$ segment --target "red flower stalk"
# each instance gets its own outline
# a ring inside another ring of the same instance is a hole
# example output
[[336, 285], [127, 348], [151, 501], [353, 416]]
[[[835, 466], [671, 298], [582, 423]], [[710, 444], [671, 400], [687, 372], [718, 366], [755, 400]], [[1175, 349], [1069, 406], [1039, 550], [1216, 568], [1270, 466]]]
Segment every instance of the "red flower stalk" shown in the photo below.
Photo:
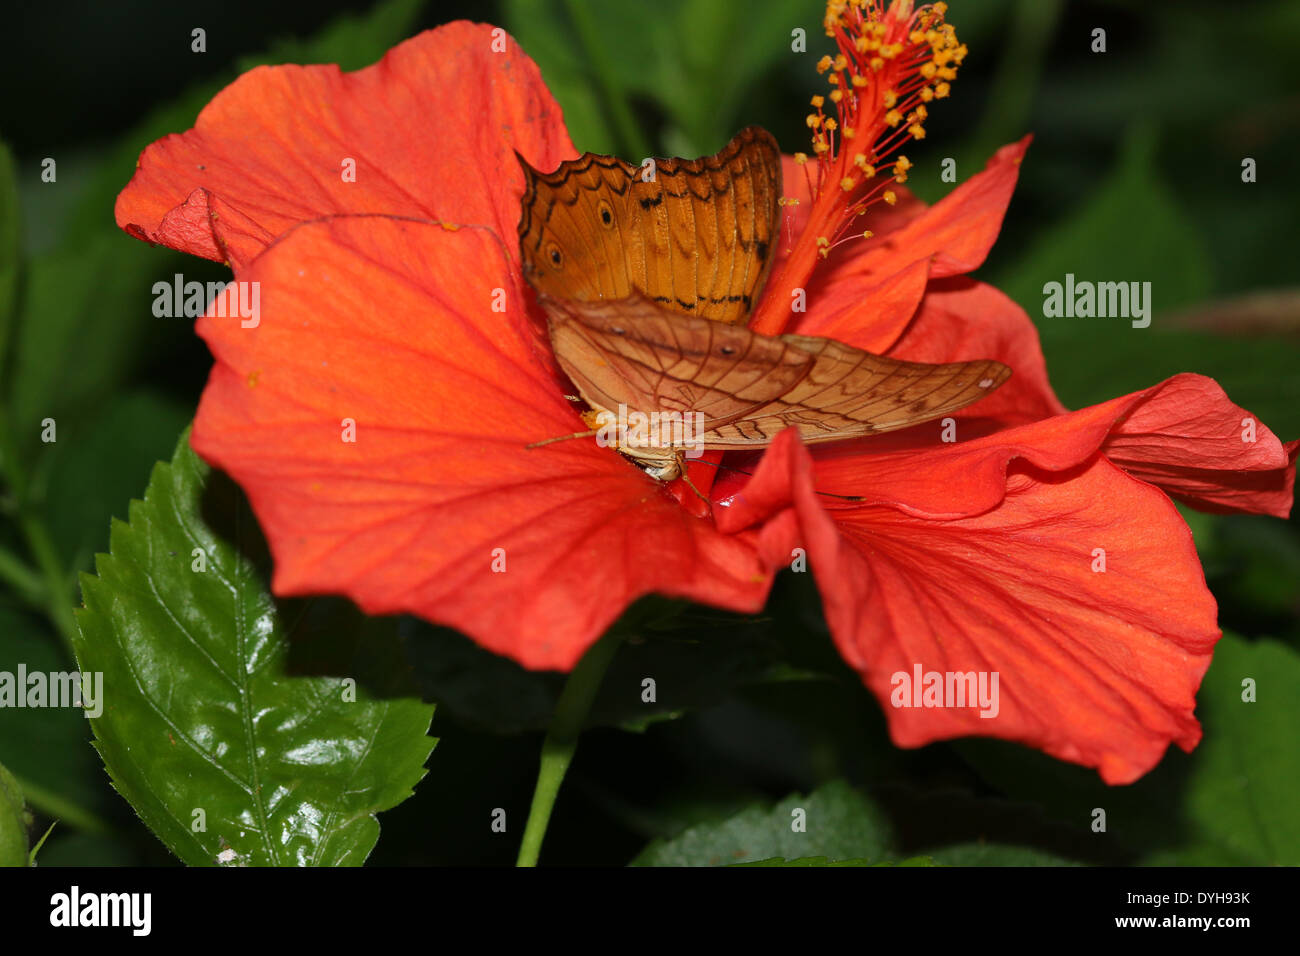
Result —
[[[1032, 322], [998, 290], [966, 278], [995, 241], [1029, 140], [1002, 148], [985, 169], [928, 209], [901, 186], [910, 164], [896, 151], [904, 138], [923, 135], [924, 103], [944, 95], [964, 51], [934, 4], [830, 3], [826, 24], [841, 53], [827, 63], [836, 117], [814, 101], [815, 164], [787, 158], [782, 249], [752, 326], [831, 337], [898, 358], [937, 362], [993, 357], [1015, 369], [1011, 381], [952, 421], [809, 451], [787, 430], [764, 455], [753, 477], [728, 472], [711, 489], [715, 516], [694, 514], [617, 452], [577, 440], [529, 452], [527, 443], [581, 430], [513, 246], [524, 182], [513, 152], [544, 171], [577, 154], [534, 64], [498, 31], [462, 21], [416, 37], [356, 74], [325, 66], [256, 68], [216, 96], [189, 132], [150, 145], [117, 204], [117, 222], [134, 236], [231, 264], [237, 280], [260, 283], [261, 319], [252, 328], [218, 307], [197, 323], [216, 360], [192, 430], [194, 449], [244, 487], [273, 551], [277, 594], [344, 593], [371, 614], [409, 612], [456, 629], [528, 667], [568, 670], [632, 600], [654, 592], [748, 613], [761, 609], [775, 572], [806, 548], [837, 646], [885, 706], [894, 740], [905, 747], [972, 733], [1016, 740], [1093, 768], [1112, 784], [1133, 781], [1157, 762], [1171, 740], [1190, 750], [1200, 737], [1193, 698], [1220, 632], [1189, 533], [1168, 495], [1210, 510], [1289, 512], [1296, 442], [1285, 447], [1261, 423], [1242, 441], [1243, 412], [1210, 380], [1191, 374], [1070, 414], [1052, 394]], [[891, 704], [899, 675], [919, 667], [925, 672], [998, 672], [1001, 700], [994, 717], [973, 709]], [[806, 288], [808, 312], [789, 313], [793, 287]], [[862, 496], [848, 503], [817, 491]]]

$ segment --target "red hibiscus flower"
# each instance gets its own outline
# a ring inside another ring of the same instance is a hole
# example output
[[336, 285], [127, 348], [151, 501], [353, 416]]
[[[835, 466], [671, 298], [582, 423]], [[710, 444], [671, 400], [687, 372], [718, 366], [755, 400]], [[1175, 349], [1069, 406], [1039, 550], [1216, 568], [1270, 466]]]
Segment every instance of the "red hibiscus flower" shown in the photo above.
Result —
[[[752, 324], [758, 331], [826, 335], [878, 353], [931, 362], [994, 357], [1015, 370], [1010, 382], [951, 422], [959, 442], [943, 442], [940, 422], [809, 452], [785, 431], [749, 476], [727, 471], [712, 487], [713, 514], [688, 506], [616, 452], [579, 440], [527, 451], [529, 442], [581, 430], [514, 247], [524, 181], [513, 153], [545, 171], [577, 155], [536, 67], [499, 29], [456, 22], [403, 43], [373, 67], [346, 75], [329, 66], [256, 68], [219, 94], [188, 132], [151, 144], [117, 203], [117, 222], [134, 236], [230, 264], [238, 281], [259, 283], [261, 312], [255, 325], [217, 306], [197, 323], [216, 360], [193, 427], [193, 447], [244, 487], [273, 551], [277, 594], [342, 593], [374, 614], [409, 612], [451, 627], [530, 668], [569, 670], [632, 600], [652, 592], [755, 613], [795, 547], [807, 550], [839, 649], [885, 706], [894, 740], [904, 747], [971, 733], [1018, 740], [1126, 783], [1153, 767], [1171, 740], [1190, 749], [1201, 733], [1192, 706], [1219, 630], [1190, 536], [1168, 495], [1207, 509], [1288, 512], [1294, 453], [1260, 423], [1243, 443], [1241, 411], [1209, 380], [1189, 374], [1093, 408], [1067, 414], [1050, 389], [1033, 324], [999, 291], [968, 279], [995, 240], [1029, 140], [1000, 149], [985, 169], [928, 209], [901, 186], [910, 164], [896, 152], [904, 139], [923, 137], [926, 103], [944, 97], [964, 50], [934, 8], [832, 3], [827, 25], [841, 54], [824, 62], [836, 115], [814, 112], [815, 159], [788, 158], [783, 244]], [[999, 712], [891, 705], [893, 674], [924, 671], [1000, 673]], [[807, 312], [790, 313], [793, 288], [806, 289]]]

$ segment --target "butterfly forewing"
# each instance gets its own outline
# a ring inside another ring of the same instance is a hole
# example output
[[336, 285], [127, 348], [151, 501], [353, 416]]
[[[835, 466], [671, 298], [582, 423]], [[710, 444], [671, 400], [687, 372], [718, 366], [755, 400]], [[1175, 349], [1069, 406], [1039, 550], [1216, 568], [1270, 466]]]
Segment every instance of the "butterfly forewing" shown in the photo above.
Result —
[[874, 355], [828, 339], [788, 335], [777, 338], [813, 359], [807, 375], [767, 407], [703, 436], [706, 447], [723, 448], [735, 445], [765, 444], [783, 428], [796, 427], [806, 443], [835, 441], [904, 428], [937, 418], [972, 404], [1004, 382], [1012, 372], [1006, 365], [989, 360], [939, 364], [912, 363]]
[[536, 289], [561, 297], [587, 301], [623, 298], [633, 291], [632, 277], [645, 255], [638, 242], [630, 243], [621, 223], [636, 169], [616, 158], [588, 153], [579, 159], [562, 164], [554, 173], [540, 174], [520, 160], [527, 182], [518, 229], [525, 276]]
[[588, 302], [624, 298], [636, 290], [666, 310], [727, 323], [743, 323], [770, 269], [778, 231], [781, 166], [778, 146], [768, 132], [753, 126], [741, 132], [717, 155], [695, 160], [665, 159], [656, 161], [650, 181], [649, 169], [590, 153], [543, 174], [521, 161], [527, 183], [519, 232], [525, 273], [533, 287], [554, 297]]

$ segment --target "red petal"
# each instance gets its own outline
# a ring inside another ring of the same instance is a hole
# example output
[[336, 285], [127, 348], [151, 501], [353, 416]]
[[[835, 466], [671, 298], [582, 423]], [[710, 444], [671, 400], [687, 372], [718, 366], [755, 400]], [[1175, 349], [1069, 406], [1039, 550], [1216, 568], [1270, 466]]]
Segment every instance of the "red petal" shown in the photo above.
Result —
[[[201, 256], [243, 265], [294, 224], [337, 213], [382, 213], [489, 226], [503, 236], [514, 236], [524, 181], [512, 151], [517, 150], [536, 166], [547, 170], [575, 154], [557, 106], [542, 82], [537, 66], [505, 34], [506, 52], [493, 53], [493, 27], [460, 21], [420, 35], [394, 48], [376, 65], [346, 75], [335, 66], [287, 66], [254, 68], [217, 95], [199, 116], [193, 130], [161, 139], [143, 151], [135, 176], [117, 199], [117, 223], [133, 235]], [[356, 160], [356, 182], [342, 181], [343, 160]], [[227, 206], [218, 210], [214, 196]]]
[[[658, 484], [618, 454], [586, 438], [528, 450], [527, 443], [583, 430], [552, 360], [527, 316], [523, 288], [511, 280], [503, 246], [488, 230], [459, 230], [383, 217], [342, 217], [299, 227], [277, 241], [238, 278], [260, 284], [261, 323], [245, 330], [237, 318], [202, 317], [197, 328], [218, 358], [194, 426], [193, 446], [205, 458], [230, 473], [247, 493], [275, 556], [274, 590], [279, 594], [341, 593], [372, 614], [410, 612], [459, 629], [484, 646], [532, 668], [569, 669], [633, 599], [653, 591], [752, 613], [762, 607], [771, 579], [757, 556], [756, 534], [722, 535], [707, 521], [689, 517]], [[504, 549], [506, 572], [493, 573], [494, 549]], [[355, 421], [356, 442], [343, 442], [344, 419]], [[505, 293], [506, 312], [493, 311], [494, 289]]]
[[[827, 619], [840, 650], [884, 706], [894, 741], [905, 748], [959, 736], [991, 736], [1025, 743], [1067, 761], [1095, 767], [1109, 784], [1130, 783], [1155, 766], [1171, 741], [1190, 751], [1201, 737], [1193, 700], [1218, 636], [1215, 603], [1205, 586], [1190, 534], [1167, 497], [1099, 458], [1067, 474], [1048, 475], [1028, 468], [1013, 472], [999, 507], [976, 516], [950, 521], [924, 520], [887, 508], [827, 503], [813, 492], [811, 461], [789, 429], [778, 438], [740, 500], [722, 516], [723, 527], [738, 529], [775, 515], [779, 531], [764, 535], [765, 554], [788, 561], [789, 547], [805, 546], [825, 603]], [[912, 675], [917, 664], [925, 671], [999, 673], [998, 713], [986, 719], [976, 707], [893, 707], [894, 674]], [[1095, 572], [1097, 549], [1105, 550], [1105, 573]], [[792, 533], [790, 502], [799, 529]]]
[[916, 312], [925, 295], [929, 274], [928, 262], [920, 260], [881, 279], [859, 275], [839, 277], [815, 286], [809, 294], [809, 310], [806, 316], [795, 315], [791, 331], [799, 334], [835, 339], [876, 354], [882, 354], [890, 348]]
[[[1114, 447], [1124, 468], [1175, 493], [1195, 491], [1196, 499], [1242, 504], [1290, 506], [1288, 451], [1260, 424], [1255, 445], [1247, 445], [1228, 427], [1246, 414], [1230, 403], [1211, 379], [1181, 374], [1151, 388], [1077, 411], [1006, 429], [999, 420], [980, 417], [983, 400], [955, 423], [957, 442], [943, 443], [941, 420], [861, 440], [819, 446], [814, 452], [817, 489], [830, 493], [863, 497], [867, 503], [889, 506], [920, 517], [955, 518], [976, 515], [997, 506], [1003, 497], [1008, 467], [1017, 459], [1044, 471], [1064, 471], [1084, 464], [1100, 450], [1110, 456]], [[714, 489], [715, 499], [725, 507], [745, 485], [733, 472], [720, 477]], [[1183, 422], [1204, 422], [1179, 434]], [[1269, 486], [1265, 491], [1254, 490], [1254, 483]]]
[[919, 258], [931, 259], [931, 277], [935, 279], [967, 273], [979, 267], [996, 240], [1018, 179], [1020, 165], [1032, 139], [1031, 134], [1019, 141], [1002, 147], [989, 160], [984, 170], [972, 176], [900, 230], [864, 242], [866, 250], [845, 261], [837, 270], [880, 276], [895, 272]]
[[1116, 427], [1102, 448], [1110, 460], [1196, 508], [1213, 512], [1256, 512], [1286, 518], [1292, 507], [1298, 441], [1285, 446], [1256, 416], [1232, 403], [1214, 379], [1186, 373], [1165, 381], [1148, 400], [1142, 402]]
[[[980, 266], [996, 239], [1018, 178], [1019, 166], [1032, 138], [1028, 135], [1020, 141], [1000, 148], [982, 171], [969, 178], [938, 203], [919, 212], [910, 194], [900, 199], [901, 211], [876, 213], [883, 229], [874, 225], [871, 214], [862, 220], [862, 228], [874, 231], [873, 238], [846, 242], [807, 278], [799, 274], [788, 279], [781, 268], [784, 257], [774, 265], [773, 282], [750, 326], [768, 335], [785, 330], [789, 319], [790, 284], [808, 283], [808, 315], [795, 317], [800, 330], [855, 327], [868, 330], [871, 342], [895, 341], [920, 301], [919, 292], [909, 308], [903, 303], [893, 303], [884, 314], [866, 291], [883, 285], [903, 271], [923, 263], [931, 280], [966, 273]], [[793, 235], [798, 241], [805, 219], [791, 221], [801, 229]]]
[[1021, 307], [996, 288], [961, 276], [930, 283], [918, 311], [899, 339], [886, 348], [893, 357], [914, 361], [938, 363], [987, 358], [1002, 362], [1014, 370], [1011, 378], [971, 410], [983, 418], [997, 418], [1009, 424], [1018, 424], [1066, 412], [1051, 387], [1036, 327]]

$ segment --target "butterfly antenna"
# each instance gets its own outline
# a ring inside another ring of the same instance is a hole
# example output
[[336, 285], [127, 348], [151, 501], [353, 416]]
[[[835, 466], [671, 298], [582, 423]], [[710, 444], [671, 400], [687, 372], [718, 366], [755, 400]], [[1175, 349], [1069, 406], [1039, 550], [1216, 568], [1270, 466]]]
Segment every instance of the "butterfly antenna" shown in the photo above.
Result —
[[587, 437], [592, 437], [597, 434], [597, 430], [588, 430], [567, 435], [559, 436], [528, 444], [525, 448], [530, 449], [541, 447], [552, 443]]
[[[704, 459], [694, 459], [691, 461], [712, 466], [716, 468], [729, 470], [749, 476], [753, 476], [753, 473], [733, 466], [708, 461]], [[821, 491], [816, 491], [817, 494], [842, 500], [856, 502], [866, 500], [861, 496], [857, 496], [845, 495]], [[683, 468], [683, 478], [685, 478], [685, 471]]]

